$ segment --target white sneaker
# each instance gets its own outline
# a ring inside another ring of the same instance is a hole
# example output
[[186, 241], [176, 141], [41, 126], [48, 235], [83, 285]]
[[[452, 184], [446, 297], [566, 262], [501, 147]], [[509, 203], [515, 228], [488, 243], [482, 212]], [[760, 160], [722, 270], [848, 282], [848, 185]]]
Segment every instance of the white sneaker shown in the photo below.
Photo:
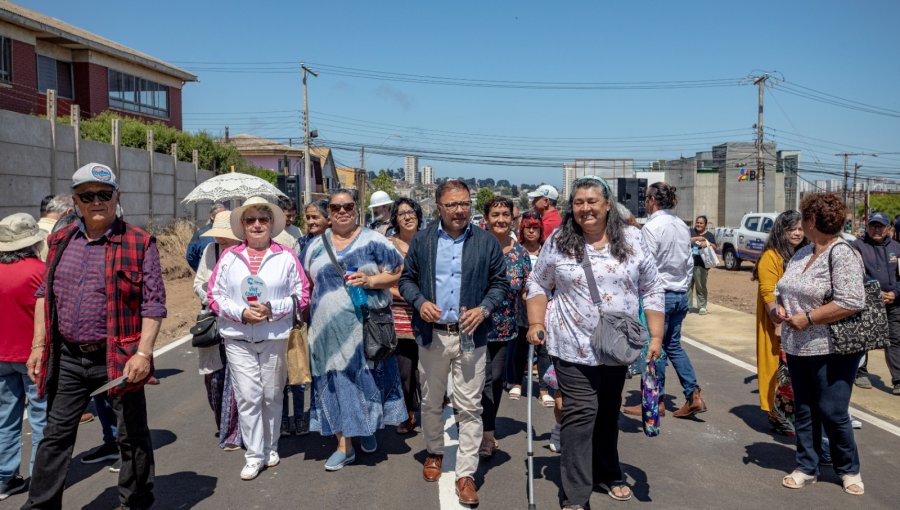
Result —
[[280, 462], [280, 455], [274, 450], [269, 452], [267, 461], [266, 462], [266, 467], [273, 467], [277, 466]]
[[862, 423], [860, 420], [856, 419], [851, 416], [851, 425], [853, 429], [861, 429], [862, 427]]
[[256, 478], [259, 474], [262, 468], [262, 462], [250, 462], [245, 465], [241, 472], [241, 480], [252, 480]]
[[560, 435], [560, 424], [555, 424], [551, 432], [550, 443], [549, 448], [552, 452], [559, 453], [561, 452]]

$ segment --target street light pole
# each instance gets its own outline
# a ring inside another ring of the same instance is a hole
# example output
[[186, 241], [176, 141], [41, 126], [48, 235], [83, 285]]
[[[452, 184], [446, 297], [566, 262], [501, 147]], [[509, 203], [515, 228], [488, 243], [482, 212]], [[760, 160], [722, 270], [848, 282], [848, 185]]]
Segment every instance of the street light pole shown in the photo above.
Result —
[[302, 75], [302, 81], [304, 108], [304, 139], [305, 143], [304, 154], [304, 200], [306, 204], [311, 203], [312, 199], [311, 168], [310, 141], [309, 116], [307, 86], [307, 72], [317, 78], [317, 73], [306, 67], [304, 63], [301, 63]]

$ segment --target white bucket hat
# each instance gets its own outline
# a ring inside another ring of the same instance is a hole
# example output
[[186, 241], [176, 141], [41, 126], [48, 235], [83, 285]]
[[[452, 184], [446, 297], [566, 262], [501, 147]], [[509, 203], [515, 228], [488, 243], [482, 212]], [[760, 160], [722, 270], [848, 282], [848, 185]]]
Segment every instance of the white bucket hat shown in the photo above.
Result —
[[19, 250], [36, 244], [44, 241], [47, 237], [47, 233], [39, 229], [37, 223], [33, 217], [26, 213], [15, 213], [0, 220], [0, 252], [10, 252]]
[[265, 198], [256, 196], [247, 199], [242, 206], [235, 209], [232, 213], [230, 218], [230, 222], [232, 233], [240, 240], [244, 240], [245, 236], [241, 222], [244, 212], [249, 208], [253, 206], [266, 206], [270, 211], [273, 218], [273, 223], [270, 237], [274, 238], [284, 230], [286, 223], [286, 219], [284, 214], [280, 207], [267, 201]]
[[213, 223], [210, 229], [199, 236], [202, 237], [225, 238], [232, 240], [241, 241], [235, 235], [232, 230], [231, 221], [232, 212], [227, 210], [219, 212], [215, 215]]

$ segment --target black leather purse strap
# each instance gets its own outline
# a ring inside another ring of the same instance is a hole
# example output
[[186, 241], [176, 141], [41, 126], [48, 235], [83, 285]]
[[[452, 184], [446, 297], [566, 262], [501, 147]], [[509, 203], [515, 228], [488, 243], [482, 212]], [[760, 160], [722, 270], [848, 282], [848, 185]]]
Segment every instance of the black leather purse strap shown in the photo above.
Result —
[[321, 235], [324, 247], [332, 263], [337, 270], [339, 275], [343, 278], [343, 275], [346, 271], [344, 267], [338, 262], [333, 250], [331, 243], [327, 235]]
[[586, 250], [583, 257], [582, 266], [587, 280], [588, 286], [593, 304], [599, 309], [601, 304], [601, 300], [592, 269], [587, 251]]

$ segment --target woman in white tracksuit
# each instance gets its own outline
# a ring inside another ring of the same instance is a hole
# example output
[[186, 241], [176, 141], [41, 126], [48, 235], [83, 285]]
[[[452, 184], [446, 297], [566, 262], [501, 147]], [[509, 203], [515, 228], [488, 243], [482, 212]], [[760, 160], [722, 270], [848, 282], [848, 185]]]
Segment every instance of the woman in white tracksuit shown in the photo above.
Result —
[[218, 316], [219, 331], [225, 342], [227, 361], [231, 368], [239, 414], [241, 431], [246, 449], [246, 464], [240, 473], [243, 480], [253, 480], [265, 467], [273, 467], [280, 462], [277, 447], [282, 406], [282, 393], [286, 378], [286, 357], [287, 341], [293, 322], [294, 304], [292, 296], [297, 296], [301, 309], [308, 305], [310, 287], [304, 271], [292, 250], [271, 240], [285, 228], [285, 217], [281, 209], [258, 197], [252, 197], [231, 214], [231, 229], [242, 243], [223, 252], [212, 274], [208, 294], [210, 307]]

